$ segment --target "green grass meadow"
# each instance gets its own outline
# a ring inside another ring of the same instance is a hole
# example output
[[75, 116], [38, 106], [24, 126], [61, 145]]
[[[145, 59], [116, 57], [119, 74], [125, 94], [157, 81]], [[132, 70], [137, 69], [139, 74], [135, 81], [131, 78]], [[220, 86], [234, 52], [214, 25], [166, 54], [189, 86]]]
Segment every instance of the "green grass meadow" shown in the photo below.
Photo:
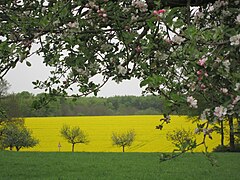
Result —
[[160, 153], [89, 153], [83, 152], [79, 153], [49, 152], [18, 152], [0, 151], [0, 180], [29, 179], [47, 179], [51, 180], [60, 179], [84, 179], [88, 180], [101, 179], [108, 180], [127, 179], [131, 180], [135, 179], [152, 180], [156, 179], [179, 180], [183, 179], [196, 180], [216, 179], [221, 180], [240, 180], [240, 153], [216, 153], [212, 154], [216, 161], [218, 166], [213, 166], [202, 153], [188, 153], [173, 160], [160, 163], [159, 158]]

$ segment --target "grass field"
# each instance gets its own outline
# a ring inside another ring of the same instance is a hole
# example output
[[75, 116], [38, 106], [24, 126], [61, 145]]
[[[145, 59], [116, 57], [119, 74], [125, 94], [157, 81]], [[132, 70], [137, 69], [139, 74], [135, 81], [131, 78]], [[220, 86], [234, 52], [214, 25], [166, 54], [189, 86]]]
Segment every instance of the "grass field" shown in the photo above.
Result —
[[[171, 116], [171, 123], [164, 126], [163, 130], [156, 130], [155, 126], [159, 124], [159, 120], [163, 116], [91, 116], [87, 117], [59, 117], [37, 118], [26, 118], [25, 120], [26, 126], [32, 130], [34, 136], [40, 140], [40, 144], [33, 148], [23, 149], [20, 151], [36, 151], [49, 152], [58, 151], [58, 143], [61, 142], [61, 151], [65, 152], [67, 151], [71, 151], [71, 144], [69, 144], [61, 137], [59, 132], [64, 123], [73, 126], [78, 126], [88, 134], [90, 141], [88, 145], [78, 144], [75, 147], [75, 151], [82, 152], [122, 152], [121, 148], [112, 146], [111, 136], [112, 132], [119, 132], [134, 129], [136, 133], [136, 139], [131, 147], [126, 148], [126, 152], [171, 152], [174, 147], [166, 138], [166, 133], [175, 129], [178, 128], [192, 129], [194, 131], [196, 125], [191, 123], [185, 116]], [[213, 140], [208, 140], [209, 150], [210, 151], [220, 143], [220, 136], [213, 133]], [[197, 137], [198, 141], [202, 140], [202, 135]], [[202, 151], [202, 146], [195, 151]]]
[[97, 179], [112, 180], [116, 180], [121, 179], [128, 180], [153, 180], [157, 179], [182, 180], [200, 180], [204, 179], [211, 180], [238, 180], [240, 176], [240, 166], [239, 161], [240, 157], [240, 153], [216, 153], [212, 156], [217, 160], [218, 166], [212, 166], [203, 154], [201, 153], [186, 154], [174, 160], [159, 163], [159, 153], [85, 153], [43, 152], [14, 152], [0, 151], [0, 180], [42, 179], [46, 180], [69, 179], [76, 179], [93, 180]]

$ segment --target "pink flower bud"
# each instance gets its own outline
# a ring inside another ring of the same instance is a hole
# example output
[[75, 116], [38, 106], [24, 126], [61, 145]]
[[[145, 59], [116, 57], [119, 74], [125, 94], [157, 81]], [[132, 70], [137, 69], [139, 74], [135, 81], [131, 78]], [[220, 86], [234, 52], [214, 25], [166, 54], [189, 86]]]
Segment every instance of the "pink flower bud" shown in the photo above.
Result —
[[156, 10], [154, 10], [153, 13], [153, 15], [158, 15], [158, 11]]
[[168, 44], [172, 44], [173, 41], [169, 39], [162, 39]]
[[200, 66], [205, 66], [205, 62], [208, 60], [205, 58], [203, 58], [199, 60], [198, 63]]
[[202, 70], [198, 70], [197, 73], [197, 75], [201, 75], [202, 74]]
[[107, 14], [105, 13], [101, 15], [103, 16], [102, 17], [106, 18], [107, 16]]
[[164, 9], [159, 10], [157, 11], [159, 15], [160, 14], [165, 13], [167, 11]]
[[135, 49], [136, 52], [138, 53], [142, 52], [142, 50], [140, 46], [137, 46]]
[[203, 84], [200, 85], [201, 90], [203, 90], [207, 87]]

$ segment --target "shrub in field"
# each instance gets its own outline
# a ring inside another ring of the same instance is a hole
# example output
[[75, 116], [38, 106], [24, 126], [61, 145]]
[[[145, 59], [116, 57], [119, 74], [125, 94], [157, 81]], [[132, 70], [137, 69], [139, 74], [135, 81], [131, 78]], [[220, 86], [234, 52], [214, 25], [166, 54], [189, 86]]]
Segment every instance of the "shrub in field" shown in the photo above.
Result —
[[63, 137], [70, 143], [72, 144], [72, 152], [74, 152], [74, 148], [75, 144], [81, 144], [79, 143], [86, 144], [89, 142], [89, 141], [86, 134], [78, 127], [76, 126], [72, 128], [71, 129], [69, 125], [63, 125], [63, 126], [60, 131], [60, 132], [62, 136]]
[[194, 136], [194, 135], [191, 130], [179, 129], [175, 129], [177, 130], [173, 130], [173, 132], [171, 132], [167, 133], [167, 140], [172, 142], [172, 144], [174, 144], [177, 149], [174, 149], [174, 151], [179, 151], [183, 153], [189, 150], [193, 150], [196, 146], [196, 140]]
[[127, 146], [131, 146], [133, 142], [135, 139], [136, 134], [135, 134], [134, 130], [129, 130], [131, 131], [128, 131], [124, 133], [118, 133], [120, 134], [113, 132], [112, 134], [112, 138], [111, 136], [113, 144], [113, 145], [120, 146], [118, 147], [122, 147], [123, 152], [125, 152], [125, 147]]
[[1, 129], [2, 134], [0, 138], [1, 147], [4, 148], [10, 148], [11, 151], [15, 146], [17, 151], [24, 147], [33, 147], [39, 143], [39, 140], [35, 139], [37, 138], [32, 137], [32, 132], [24, 126], [24, 121], [20, 121], [18, 122], [16, 121], [5, 124], [2, 128], [2, 131]]
[[[216, 147], [213, 149], [213, 152], [231, 152], [230, 146], [228, 145], [227, 147], [226, 145], [224, 146], [220, 145]], [[234, 152], [240, 152], [240, 144], [236, 144], [236, 146]]]

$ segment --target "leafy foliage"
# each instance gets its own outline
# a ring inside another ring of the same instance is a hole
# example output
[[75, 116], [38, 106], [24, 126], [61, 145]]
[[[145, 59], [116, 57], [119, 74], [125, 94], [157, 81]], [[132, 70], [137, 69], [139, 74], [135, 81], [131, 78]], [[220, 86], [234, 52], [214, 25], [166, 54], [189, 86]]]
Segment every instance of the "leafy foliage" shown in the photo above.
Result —
[[24, 126], [24, 121], [22, 120], [13, 120], [9, 122], [2, 127], [1, 130], [2, 136], [1, 134], [0, 139], [1, 147], [5, 149], [6, 148], [10, 148], [11, 151], [14, 146], [18, 152], [21, 148], [27, 148], [36, 146], [39, 142], [40, 141], [33, 137], [32, 136], [32, 132]]

